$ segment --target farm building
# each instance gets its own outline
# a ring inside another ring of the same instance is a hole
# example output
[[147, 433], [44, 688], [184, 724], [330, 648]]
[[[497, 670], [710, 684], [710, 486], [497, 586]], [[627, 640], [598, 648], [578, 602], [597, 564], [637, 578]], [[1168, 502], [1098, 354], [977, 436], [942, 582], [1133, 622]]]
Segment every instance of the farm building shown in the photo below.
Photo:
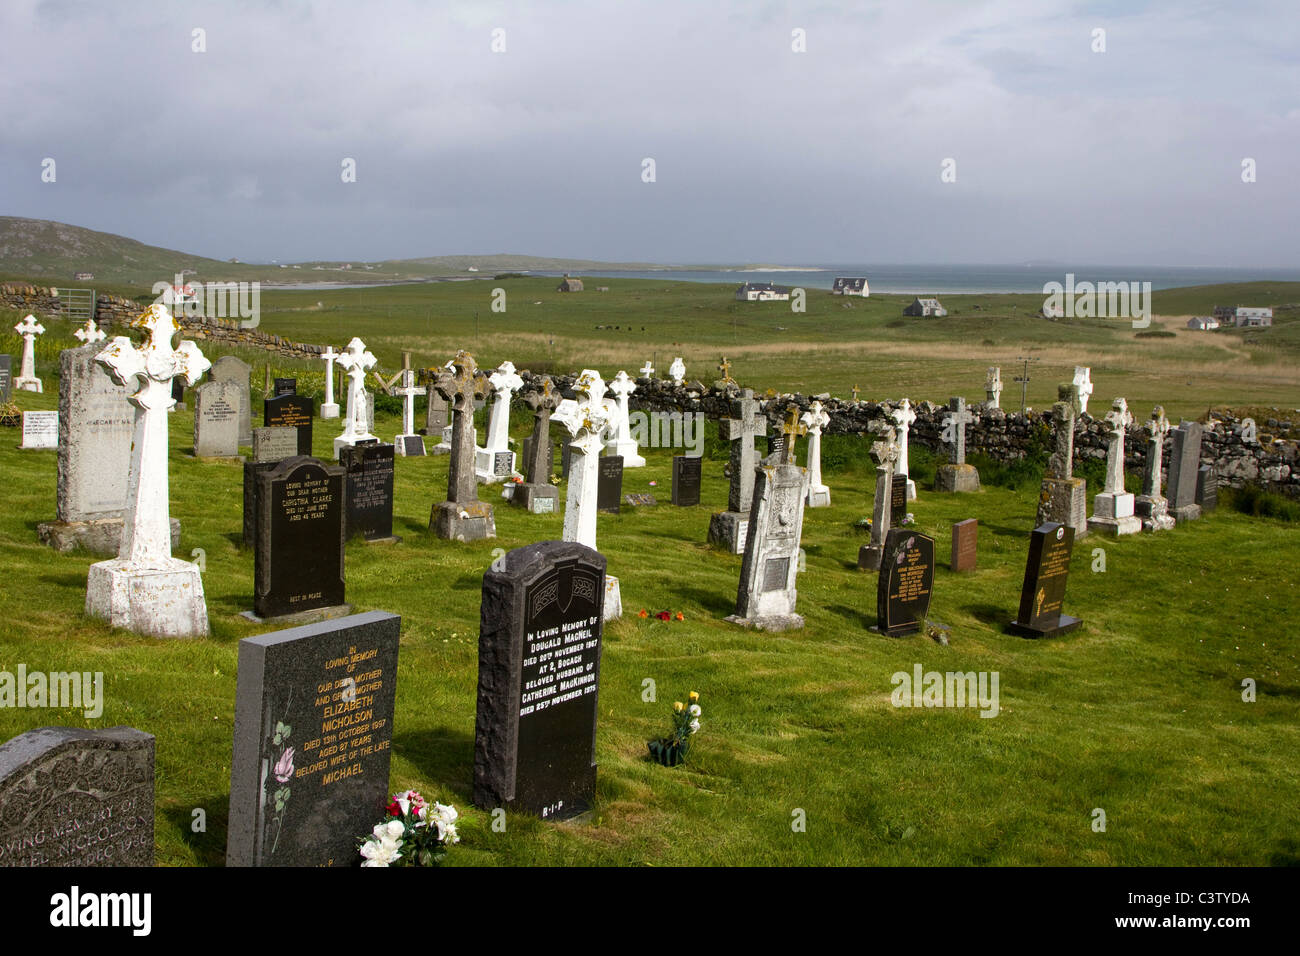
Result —
[[1229, 324], [1239, 327], [1268, 327], [1272, 325], [1273, 313], [1271, 308], [1263, 307], [1215, 307], [1214, 316], [1223, 324]]
[[937, 298], [918, 298], [903, 310], [903, 315], [914, 316], [944, 316], [948, 313], [942, 306]]
[[583, 291], [583, 285], [582, 280], [565, 276], [557, 288], [557, 292], [579, 292]]
[[74, 281], [94, 281], [94, 274], [90, 272], [76, 272], [73, 277]]
[[746, 282], [736, 289], [734, 298], [739, 301], [756, 301], [789, 300], [791, 292], [790, 288], [776, 285], [770, 282], [760, 283]]
[[865, 297], [869, 297], [869, 287], [868, 280], [864, 277], [837, 277], [834, 281], [831, 294], [840, 295], [855, 295]]
[[1194, 330], [1212, 330], [1220, 328], [1220, 321], [1216, 318], [1212, 316], [1195, 316], [1188, 320], [1187, 324], [1187, 328]]

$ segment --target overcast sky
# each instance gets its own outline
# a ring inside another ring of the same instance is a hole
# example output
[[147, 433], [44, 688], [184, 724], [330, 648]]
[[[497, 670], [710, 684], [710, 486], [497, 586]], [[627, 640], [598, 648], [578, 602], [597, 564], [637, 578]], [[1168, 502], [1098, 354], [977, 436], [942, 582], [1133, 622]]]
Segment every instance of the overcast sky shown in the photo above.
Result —
[[[249, 261], [388, 258], [504, 252], [617, 260], [712, 263], [1017, 263], [1296, 266], [1300, 260], [1300, 13], [1295, 2], [924, 2], [872, 3], [675, 0], [533, 3], [317, 2], [4, 0], [0, 13], [4, 60], [0, 72], [0, 213], [58, 220], [204, 255]], [[40, 181], [44, 158], [56, 160], [56, 183]], [[356, 161], [356, 183], [342, 182], [343, 159]], [[1241, 181], [1245, 158], [1255, 159], [1257, 182]], [[941, 182], [942, 163], [955, 159], [956, 182]], [[645, 158], [654, 159], [655, 182], [641, 181]], [[195, 28], [205, 31], [206, 52], [193, 52]], [[491, 50], [495, 29], [504, 31], [505, 52]]]

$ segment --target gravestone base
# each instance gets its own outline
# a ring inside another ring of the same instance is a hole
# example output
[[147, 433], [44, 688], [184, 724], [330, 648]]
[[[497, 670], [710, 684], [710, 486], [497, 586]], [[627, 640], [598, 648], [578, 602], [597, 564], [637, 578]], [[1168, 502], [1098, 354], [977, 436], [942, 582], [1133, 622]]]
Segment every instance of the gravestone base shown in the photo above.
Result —
[[390, 536], [371, 538], [367, 538], [360, 536], [354, 540], [359, 540], [364, 544], [368, 545], [381, 544], [399, 544], [402, 540], [402, 536], [391, 535]]
[[354, 609], [352, 604], [343, 604], [305, 610], [277, 616], [259, 616], [253, 611], [240, 611], [240, 616], [257, 623], [272, 623], [286, 628], [308, 625], [351, 615]]
[[428, 453], [433, 456], [450, 454], [451, 450], [451, 426], [449, 425], [443, 428], [441, 441], [430, 449], [429, 448]]
[[[490, 451], [483, 449], [475, 449], [475, 477], [479, 484], [494, 484], [508, 481], [515, 475], [516, 455], [513, 451]], [[500, 454], [509, 454], [509, 470], [503, 473], [498, 473], [495, 467], [496, 463], [496, 457]]]
[[377, 437], [367, 432], [366, 434], [356, 435], [346, 438], [342, 436], [336, 437], [333, 441], [333, 446], [334, 460], [337, 461], [342, 448], [354, 446], [361, 442], [368, 441], [378, 441]]
[[646, 460], [637, 453], [638, 442], [631, 440], [608, 443], [605, 447], [607, 455], [611, 457], [622, 456], [624, 469], [645, 466]]
[[936, 474], [935, 490], [941, 492], [974, 492], [980, 489], [979, 471], [971, 464], [946, 464], [939, 467]]
[[1135, 505], [1135, 513], [1141, 520], [1142, 530], [1150, 532], [1172, 529], [1176, 523], [1173, 517], [1168, 514], [1167, 500], [1162, 496], [1153, 496], [1141, 495], [1136, 498]]
[[431, 515], [430, 526], [438, 537], [449, 540], [468, 541], [496, 538], [494, 517], [491, 505], [483, 502], [476, 502], [464, 508], [453, 502], [447, 501], [435, 505]]
[[714, 513], [711, 518], [708, 535], [709, 543], [719, 545], [732, 554], [744, 554], [748, 527], [748, 516], [737, 512], [728, 512]]
[[804, 618], [799, 614], [776, 615], [763, 615], [752, 618], [747, 618], [733, 614], [725, 618], [726, 621], [749, 629], [774, 633], [791, 630], [802, 629], [805, 623]]
[[168, 559], [166, 567], [159, 569], [138, 569], [122, 558], [93, 564], [89, 569], [85, 607], [86, 616], [108, 620], [111, 626], [149, 637], [206, 637], [210, 633], [201, 575], [196, 564], [177, 559]]
[[510, 499], [512, 504], [522, 507], [531, 513], [538, 514], [550, 514], [558, 511], [558, 490], [555, 486], [548, 484], [526, 484], [515, 486], [514, 493]]
[[1116, 537], [1138, 533], [1142, 530], [1142, 520], [1134, 516], [1117, 518], [1095, 517], [1088, 519], [1088, 530], [1111, 537]]
[[417, 435], [399, 435], [395, 437], [394, 443], [396, 454], [403, 457], [422, 457], [426, 455], [426, 451], [422, 436]]
[[323, 419], [336, 419], [340, 417], [340, 407], [338, 403], [323, 403], [320, 407], [320, 417]]
[[605, 579], [605, 597], [602, 620], [607, 621], [621, 618], [622, 614], [620, 583], [618, 577], [606, 574]]
[[1087, 521], [1089, 530], [1114, 537], [1138, 533], [1141, 529], [1141, 520], [1134, 515], [1134, 496], [1130, 493], [1101, 493], [1094, 500], [1094, 516]]
[[810, 487], [807, 499], [807, 507], [813, 508], [824, 507], [829, 507], [831, 503], [830, 494], [830, 489], [825, 485], [817, 487]]
[[1200, 505], [1194, 504], [1188, 504], [1173, 510], [1172, 514], [1176, 523], [1184, 523], [1188, 521], [1199, 519], [1202, 515], [1202, 510]]
[[877, 625], [869, 625], [868, 630], [888, 637], [898, 637], [907, 636], [920, 632], [922, 627], [921, 622], [916, 622], [909, 624], [901, 625], [893, 629], [887, 629]]
[[917, 496], [917, 492], [915, 483], [912, 479], [908, 478], [906, 484], [906, 497], [908, 501], [916, 500]]
[[13, 382], [13, 388], [20, 390], [24, 390], [39, 393], [43, 393], [43, 385], [41, 379], [17, 377]]
[[[37, 532], [39, 541], [62, 554], [80, 548], [93, 554], [113, 557], [118, 554], [124, 522], [120, 517], [89, 521], [65, 522], [54, 521], [37, 524]], [[181, 533], [180, 521], [176, 518], [170, 518], [172, 551], [179, 550]]]
[[1010, 632], [1017, 635], [1030, 638], [1049, 638], [1059, 636], [1078, 629], [1082, 623], [1080, 619], [1067, 615], [1062, 614], [1055, 625], [1042, 629], [1033, 627], [1014, 621], [1010, 622], [1009, 627]]
[[1047, 522], [1058, 522], [1074, 530], [1076, 540], [1086, 536], [1088, 530], [1086, 512], [1086, 480], [1081, 478], [1050, 478], [1044, 478], [1040, 490], [1040, 498], [1035, 524], [1039, 526]]
[[879, 571], [884, 553], [883, 545], [866, 544], [861, 546], [859, 550], [857, 565], [859, 570]]
[[205, 463], [242, 463], [247, 460], [246, 456], [241, 455], [221, 456], [210, 456], [191, 453], [186, 457], [192, 460]]

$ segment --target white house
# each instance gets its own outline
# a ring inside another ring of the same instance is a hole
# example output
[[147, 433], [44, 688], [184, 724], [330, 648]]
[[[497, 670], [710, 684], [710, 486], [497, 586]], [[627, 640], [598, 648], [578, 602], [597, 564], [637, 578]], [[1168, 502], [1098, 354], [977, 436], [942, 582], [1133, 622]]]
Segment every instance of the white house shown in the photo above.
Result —
[[903, 315], [914, 316], [944, 316], [948, 313], [942, 306], [937, 298], [918, 298], [903, 310]]
[[767, 282], [758, 283], [744, 282], [735, 292], [735, 299], [739, 301], [756, 301], [789, 300], [791, 292], [790, 288]]
[[869, 287], [868, 280], [864, 277], [837, 277], [834, 281], [831, 294], [840, 295], [855, 295], [869, 298]]
[[1220, 324], [1219, 320], [1211, 316], [1196, 316], [1188, 320], [1187, 324], [1187, 328], [1195, 330], [1212, 330], [1220, 328]]
[[1237, 307], [1235, 314], [1235, 323], [1237, 327], [1270, 327], [1273, 323], [1273, 313], [1271, 308], [1257, 308]]

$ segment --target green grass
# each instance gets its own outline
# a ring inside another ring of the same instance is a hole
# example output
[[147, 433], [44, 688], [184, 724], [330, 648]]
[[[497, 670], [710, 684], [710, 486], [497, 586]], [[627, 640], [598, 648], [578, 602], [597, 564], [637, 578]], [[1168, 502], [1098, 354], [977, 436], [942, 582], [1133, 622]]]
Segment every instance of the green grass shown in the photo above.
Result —
[[[938, 563], [930, 618], [952, 627], [952, 645], [874, 635], [875, 577], [853, 568], [864, 535], [852, 523], [871, 510], [873, 468], [848, 445], [827, 458], [834, 507], [806, 512], [799, 604], [806, 629], [779, 635], [753, 634], [730, 625], [741, 560], [704, 545], [709, 514], [726, 506], [721, 460], [707, 459], [701, 507], [675, 510], [670, 504], [670, 451], [647, 449], [648, 467], [626, 473], [624, 491], [653, 491], [663, 504], [599, 518], [599, 542], [621, 584], [626, 616], [606, 628], [597, 743], [598, 791], [594, 824], [582, 828], [511, 816], [505, 833], [492, 832], [489, 815], [470, 807], [480, 581], [498, 549], [561, 536], [561, 518], [496, 507], [498, 539], [463, 545], [438, 540], [426, 531], [430, 506], [446, 496], [447, 458], [398, 460], [394, 546], [347, 546], [348, 599], [361, 610], [383, 609], [403, 616], [392, 772], [393, 789], [414, 786], [462, 809], [464, 843], [450, 855], [451, 865], [890, 864], [1296, 864], [1300, 826], [1300, 663], [1294, 630], [1296, 574], [1279, 556], [1294, 553], [1294, 527], [1227, 509], [1160, 535], [1079, 543], [1065, 608], [1085, 621], [1083, 629], [1060, 640], [1034, 642], [1002, 633], [1016, 606], [1037, 493], [1033, 482], [987, 483], [977, 495], [941, 496], [925, 489], [932, 461], [917, 449], [917, 528], [936, 537]], [[70, 711], [0, 710], [0, 739], [46, 724], [138, 727], [157, 736], [157, 844], [160, 863], [214, 865], [223, 861], [238, 641], [261, 630], [238, 615], [252, 604], [253, 555], [240, 546], [240, 469], [188, 458], [193, 414], [180, 410], [170, 417], [172, 512], [183, 524], [182, 554], [204, 548], [210, 639], [158, 642], [111, 629], [82, 615], [89, 554], [59, 555], [37, 543], [35, 525], [54, 516], [54, 452], [19, 452], [15, 430], [0, 442], [8, 505], [0, 516], [0, 669], [103, 671], [107, 701], [103, 717], [93, 723]], [[890, 675], [919, 663], [927, 670], [999, 671], [1001, 715], [984, 720], [976, 710], [892, 708]], [[705, 723], [684, 769], [649, 764], [645, 743], [669, 728], [668, 708], [692, 689], [704, 695]], [[980, 519], [979, 570], [960, 576], [947, 571], [951, 523], [974, 515]], [[58, 384], [46, 376], [46, 395], [18, 394], [24, 408], [54, 408]], [[641, 621], [640, 608], [682, 610], [685, 622]], [[325, 457], [338, 423], [316, 422], [315, 451]], [[207, 810], [208, 832], [191, 833], [191, 810]], [[1258, 681], [1258, 701], [1241, 701], [1242, 679]], [[399, 420], [381, 411], [377, 431], [393, 435]], [[1107, 812], [1106, 833], [1091, 830], [1094, 807]], [[658, 702], [641, 700], [646, 677], [657, 683]], [[807, 833], [790, 829], [794, 810], [806, 812]]]

